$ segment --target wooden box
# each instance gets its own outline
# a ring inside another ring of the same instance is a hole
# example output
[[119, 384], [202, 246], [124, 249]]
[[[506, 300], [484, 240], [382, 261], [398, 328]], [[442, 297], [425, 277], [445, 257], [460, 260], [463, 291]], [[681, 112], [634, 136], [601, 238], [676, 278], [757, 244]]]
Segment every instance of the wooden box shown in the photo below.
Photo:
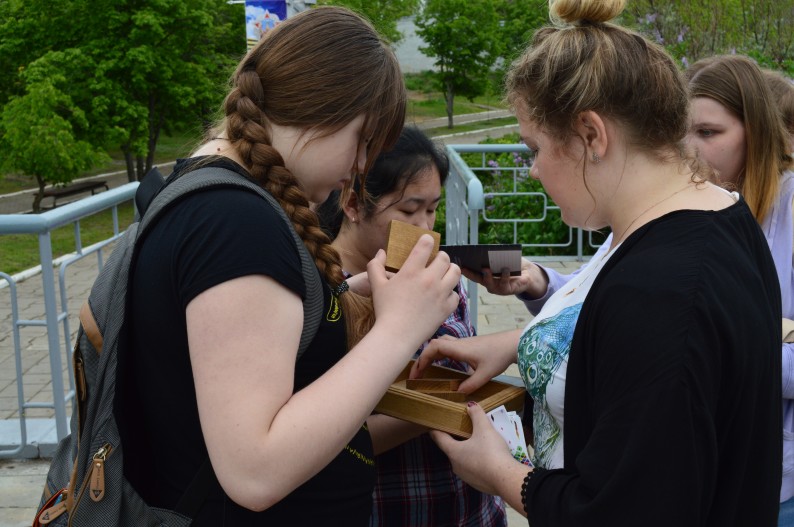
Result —
[[429, 264], [438, 252], [440, 240], [440, 234], [434, 231], [425, 229], [403, 222], [396, 220], [392, 220], [389, 225], [388, 239], [386, 251], [386, 258], [385, 267], [388, 271], [397, 272], [402, 266], [421, 235], [428, 234], [432, 236], [434, 240], [434, 247], [428, 260]]
[[[472, 424], [467, 412], [466, 402], [473, 399], [487, 412], [502, 405], [509, 411], [520, 411], [523, 406], [525, 389], [496, 381], [491, 381], [466, 397], [466, 401], [456, 402], [438, 396], [407, 388], [406, 381], [414, 361], [410, 362], [397, 378], [375, 408], [375, 412], [398, 418], [452, 434], [464, 438], [470, 437], [472, 432]], [[456, 370], [431, 365], [425, 372], [425, 378], [440, 379], [466, 379], [469, 375]]]

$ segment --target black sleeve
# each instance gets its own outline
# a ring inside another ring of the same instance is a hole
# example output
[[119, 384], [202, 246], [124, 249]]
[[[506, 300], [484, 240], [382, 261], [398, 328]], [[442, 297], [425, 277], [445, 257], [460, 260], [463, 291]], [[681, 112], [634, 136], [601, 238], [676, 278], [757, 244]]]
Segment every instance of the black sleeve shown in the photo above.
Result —
[[269, 203], [252, 192], [240, 189], [213, 189], [188, 196], [161, 219], [151, 234], [153, 241], [163, 252], [171, 255], [174, 282], [182, 310], [201, 292], [226, 281], [251, 274], [265, 274], [303, 297], [305, 290], [297, 249], [286, 224]]

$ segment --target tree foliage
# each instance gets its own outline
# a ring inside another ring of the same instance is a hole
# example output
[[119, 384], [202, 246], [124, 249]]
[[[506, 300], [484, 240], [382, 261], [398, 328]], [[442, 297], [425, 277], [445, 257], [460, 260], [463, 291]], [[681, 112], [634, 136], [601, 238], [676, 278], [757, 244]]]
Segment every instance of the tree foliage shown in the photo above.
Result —
[[0, 167], [3, 171], [15, 171], [35, 178], [39, 191], [34, 197], [33, 212], [39, 212], [43, 191], [47, 184], [67, 183], [83, 172], [98, 163], [106, 160], [107, 156], [102, 149], [98, 149], [86, 140], [90, 126], [83, 111], [75, 105], [71, 97], [59, 88], [66, 82], [64, 76], [51, 74], [49, 64], [61, 58], [58, 52], [49, 52], [44, 59], [32, 63], [23, 76], [27, 82], [24, 95], [13, 96], [3, 107], [0, 117], [0, 148], [4, 153]]
[[457, 94], [471, 99], [484, 93], [487, 88], [489, 74], [500, 55], [502, 49], [499, 37], [499, 17], [492, 0], [427, 0], [423, 10], [416, 20], [417, 32], [428, 45], [419, 49], [435, 60], [437, 83], [445, 98], [449, 128], [453, 128], [453, 101]]
[[502, 42], [503, 58], [509, 63], [516, 58], [526, 49], [535, 30], [541, 27], [549, 22], [548, 9], [548, 0], [503, 0], [494, 4], [500, 19], [499, 37]]
[[502, 55], [496, 63], [492, 78], [494, 79], [494, 92], [502, 93], [504, 78], [507, 70], [514, 60], [518, 58], [528, 46], [534, 32], [549, 21], [547, 0], [503, 0], [495, 3], [500, 25], [497, 35], [500, 41]]
[[663, 45], [686, 66], [701, 58], [717, 54], [734, 53], [749, 55], [765, 66], [794, 73], [794, 63], [791, 59], [791, 54], [794, 49], [794, 10], [790, 2], [778, 2], [766, 0], [636, 0], [628, 5], [626, 22], [635, 25], [659, 43]]
[[[97, 147], [120, 149], [126, 157], [129, 180], [140, 179], [151, 166], [160, 133], [171, 130], [198, 129], [219, 104], [224, 92], [223, 84], [245, 48], [244, 17], [242, 7], [204, 0], [80, 0], [53, 3], [42, 0], [8, 0], [0, 10], [6, 16], [0, 19], [0, 65], [17, 74], [0, 80], [0, 104], [16, 96], [42, 92], [32, 84], [47, 82], [46, 76], [26, 77], [22, 74], [34, 61], [42, 59], [52, 68], [48, 75], [65, 79], [64, 83], [53, 83], [84, 115], [90, 126], [85, 138]], [[46, 59], [51, 53], [59, 53], [59, 60]]]
[[371, 21], [376, 30], [390, 43], [395, 44], [399, 42], [403, 36], [396, 27], [399, 19], [412, 15], [419, 8], [420, 0], [319, 0], [317, 5], [331, 5], [344, 6], [364, 16]]
[[[103, 73], [96, 78], [96, 85], [104, 96], [94, 104], [111, 127], [121, 131], [120, 146], [127, 162], [128, 175], [133, 173], [132, 160], [136, 163], [134, 168], [139, 180], [151, 167], [154, 153], [160, 133], [169, 129], [198, 128], [220, 101], [224, 90], [222, 86], [245, 48], [242, 10], [237, 6], [240, 16], [235, 20], [227, 15], [225, 20], [219, 18], [221, 5], [203, 0], [164, 0], [140, 3], [130, 0], [128, 9], [115, 9], [107, 19], [107, 34], [97, 35], [93, 49], [104, 49], [96, 57], [98, 69]], [[229, 31], [241, 35], [236, 41], [228, 36]]]

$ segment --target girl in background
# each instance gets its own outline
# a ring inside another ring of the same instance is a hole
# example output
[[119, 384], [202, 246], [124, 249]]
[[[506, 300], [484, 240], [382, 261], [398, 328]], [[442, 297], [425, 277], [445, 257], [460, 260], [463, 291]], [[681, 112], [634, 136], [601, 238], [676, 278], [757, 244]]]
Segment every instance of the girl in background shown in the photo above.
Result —
[[791, 264], [794, 247], [794, 220], [792, 213], [794, 194], [794, 175], [791, 171], [791, 139], [785, 127], [768, 79], [757, 65], [749, 58], [737, 55], [727, 55], [708, 58], [693, 64], [692, 70], [688, 72], [692, 119], [689, 141], [699, 157], [714, 167], [719, 184], [739, 191], [744, 197], [761, 227], [771, 250], [780, 286], [783, 322], [782, 345], [783, 462], [779, 526], [794, 526], [794, 343], [794, 336], [789, 336], [794, 327], [794, 269]]

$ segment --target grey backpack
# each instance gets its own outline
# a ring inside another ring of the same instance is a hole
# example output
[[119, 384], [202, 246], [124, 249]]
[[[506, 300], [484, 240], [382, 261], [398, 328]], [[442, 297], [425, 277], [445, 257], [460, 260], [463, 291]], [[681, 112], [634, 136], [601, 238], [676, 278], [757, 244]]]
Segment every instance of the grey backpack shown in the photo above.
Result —
[[124, 319], [130, 266], [136, 244], [169, 206], [189, 193], [213, 187], [239, 187], [255, 192], [268, 201], [283, 218], [293, 235], [300, 257], [307, 292], [304, 301], [304, 322], [298, 355], [298, 359], [314, 337], [319, 326], [323, 308], [323, 283], [312, 258], [278, 202], [258, 185], [233, 171], [213, 166], [188, 172], [164, 185], [158, 172], [144, 177], [148, 190], [141, 184], [136, 198], [152, 190], [152, 180], [156, 189], [135, 203], [148, 205], [140, 221], [132, 224], [123, 235], [93, 285], [88, 300], [80, 310], [80, 323], [73, 355], [76, 390], [70, 426], [71, 434], [61, 441], [51, 463], [38, 513], [33, 525], [120, 526], [188, 526], [204, 501], [214, 476], [208, 458], [173, 511], [148, 506], [123, 476], [123, 448], [113, 410], [119, 337]]

